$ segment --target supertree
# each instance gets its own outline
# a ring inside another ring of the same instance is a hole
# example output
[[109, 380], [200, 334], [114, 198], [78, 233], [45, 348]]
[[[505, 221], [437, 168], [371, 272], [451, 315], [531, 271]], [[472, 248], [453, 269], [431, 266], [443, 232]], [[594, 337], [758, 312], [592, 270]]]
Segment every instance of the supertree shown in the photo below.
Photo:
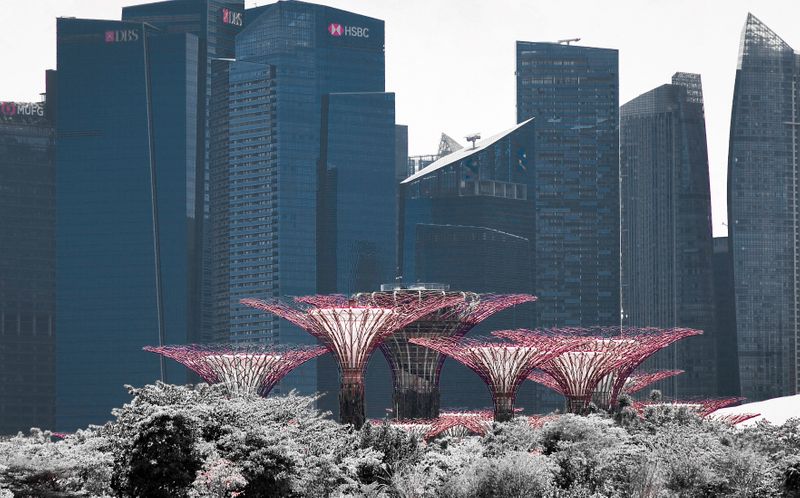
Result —
[[[535, 296], [524, 294], [512, 294], [508, 295], [449, 292], [448, 294], [463, 296], [461, 300], [450, 306], [440, 309], [409, 324], [399, 331], [387, 337], [380, 345], [381, 350], [392, 368], [394, 412], [399, 419], [434, 418], [438, 417], [440, 396], [439, 388], [440, 374], [446, 356], [437, 351], [408, 342], [410, 338], [438, 338], [443, 337], [458, 338], [464, 336], [475, 326], [496, 313], [512, 306], [537, 300]], [[416, 290], [402, 290], [407, 293], [417, 293], [422, 291]]]
[[418, 293], [384, 292], [358, 294], [351, 297], [339, 295], [323, 295], [271, 300], [243, 299], [242, 304], [270, 312], [299, 326], [320, 340], [332, 353], [338, 364], [341, 386], [339, 397], [340, 405], [340, 421], [360, 428], [365, 421], [364, 398], [364, 371], [372, 353], [385, 338], [410, 323], [441, 308], [453, 305], [464, 299], [462, 295], [454, 296], [438, 291], [427, 291]]
[[433, 427], [435, 420], [425, 419], [412, 419], [388, 420], [377, 419], [369, 421], [374, 425], [379, 425], [387, 423], [392, 427], [403, 431], [422, 439], [428, 431]]
[[183, 345], [152, 347], [148, 346], [143, 349], [177, 361], [193, 371], [210, 384], [223, 383], [230, 394], [257, 394], [266, 397], [276, 383], [296, 367], [309, 360], [328, 352], [327, 348], [319, 346], [299, 346], [248, 344], [234, 345], [224, 344]]
[[757, 417], [761, 415], [760, 413], [735, 413], [733, 414], [713, 414], [709, 416], [710, 419], [722, 422], [731, 425], [736, 425], [746, 421]]
[[446, 436], [460, 438], [472, 435], [484, 436], [487, 431], [491, 429], [494, 415], [492, 410], [476, 410], [468, 411], [450, 410], [448, 411], [443, 411], [438, 418], [433, 420], [430, 429], [424, 434], [424, 440], [429, 441], [439, 436]]
[[652, 384], [671, 377], [684, 373], [684, 370], [657, 370], [653, 371], [635, 371], [627, 378], [620, 392], [630, 395], [634, 394]]
[[504, 343], [447, 338], [432, 339], [420, 338], [411, 338], [410, 342], [436, 350], [457, 360], [476, 372], [486, 383], [493, 397], [495, 420], [499, 422], [509, 421], [513, 417], [515, 396], [518, 388], [532, 370], [541, 364], [582, 343], [583, 339], [545, 334], [539, 334], [528, 338], [525, 344]]
[[539, 367], [549, 378], [539, 373], [534, 373], [531, 379], [554, 389], [563, 394], [567, 401], [567, 411], [577, 413], [584, 412], [592, 400], [605, 409], [613, 406], [632, 372], [653, 353], [681, 338], [702, 332], [690, 329], [674, 329], [595, 327], [588, 328], [567, 327], [551, 329], [497, 331], [492, 334], [523, 344], [544, 331], [564, 337], [580, 337], [587, 340], [582, 346], [557, 357]]
[[684, 400], [667, 400], [645, 401], [633, 401], [633, 408], [642, 416], [648, 407], [661, 407], [684, 408], [696, 414], [702, 418], [707, 417], [718, 410], [726, 407], [731, 406], [746, 399], [742, 397], [729, 397], [725, 398], [707, 398]]

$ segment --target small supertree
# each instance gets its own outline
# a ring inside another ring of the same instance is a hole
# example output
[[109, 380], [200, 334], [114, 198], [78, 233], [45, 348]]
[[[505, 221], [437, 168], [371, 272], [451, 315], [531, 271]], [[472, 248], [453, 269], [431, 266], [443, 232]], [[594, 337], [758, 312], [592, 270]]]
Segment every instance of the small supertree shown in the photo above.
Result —
[[441, 338], [437, 339], [413, 338], [410, 342], [436, 350], [457, 360], [476, 372], [484, 381], [492, 394], [494, 405], [495, 420], [499, 422], [509, 421], [513, 417], [515, 396], [519, 386], [534, 368], [583, 342], [582, 339], [544, 334], [530, 336], [525, 344], [489, 342], [464, 339]]
[[725, 398], [707, 398], [684, 400], [668, 400], [646, 401], [634, 401], [632, 407], [642, 416], [648, 407], [668, 407], [676, 409], [680, 408], [684, 408], [702, 418], [707, 417], [718, 410], [739, 403], [746, 398], [741, 397], [729, 397]]
[[719, 421], [731, 425], [736, 425], [746, 421], [757, 417], [761, 415], [760, 413], [739, 413], [737, 414], [711, 414], [708, 418], [712, 420]]
[[469, 411], [450, 410], [443, 411], [437, 419], [433, 420], [433, 424], [424, 436], [424, 441], [429, 441], [440, 436], [445, 436], [457, 438], [461, 438], [473, 435], [483, 436], [491, 429], [493, 421], [494, 415], [492, 410], [475, 410]]
[[257, 344], [232, 345], [228, 344], [199, 344], [154, 347], [148, 346], [143, 349], [177, 361], [193, 371], [210, 384], [223, 383], [230, 394], [257, 394], [265, 397], [279, 381], [292, 370], [307, 361], [327, 352], [327, 348], [319, 346], [273, 346]]
[[[423, 419], [401, 419], [399, 420], [389, 420], [388, 423], [391, 427], [398, 429], [422, 439], [428, 431], [433, 427], [435, 420]], [[373, 422], [377, 425], [387, 422], [383, 420], [376, 420]]]
[[552, 329], [498, 331], [492, 334], [523, 344], [542, 333], [546, 332], [568, 337], [580, 337], [588, 340], [581, 347], [563, 354], [540, 367], [550, 378], [536, 372], [531, 379], [553, 388], [564, 395], [567, 400], [567, 411], [574, 413], [583, 413], [593, 399], [600, 406], [607, 409], [614, 405], [629, 376], [646, 358], [680, 338], [702, 333], [691, 329], [669, 329], [602, 327], [580, 328], [576, 326]]
[[292, 300], [280, 299], [265, 301], [254, 299], [242, 299], [242, 304], [270, 312], [299, 326], [320, 340], [332, 353], [338, 364], [341, 386], [339, 398], [341, 423], [352, 424], [359, 429], [365, 421], [364, 398], [364, 371], [372, 353], [385, 338], [412, 322], [439, 309], [456, 304], [464, 298], [460, 295], [455, 296], [439, 291], [426, 291], [418, 293], [386, 292], [358, 294], [352, 297], [337, 295], [325, 295], [298, 297]]
[[632, 373], [627, 379], [621, 390], [621, 393], [631, 395], [636, 393], [656, 382], [684, 373], [684, 370], [657, 370], [655, 371], [637, 371]]
[[[438, 310], [411, 323], [399, 331], [389, 336], [381, 343], [380, 348], [392, 368], [394, 412], [399, 419], [424, 418], [436, 418], [439, 413], [440, 394], [439, 390], [440, 374], [446, 357], [438, 351], [408, 342], [412, 338], [438, 338], [443, 337], [458, 338], [464, 336], [475, 326], [496, 313], [508, 308], [522, 303], [536, 301], [536, 296], [524, 294], [500, 295], [450, 292], [464, 297], [455, 304]], [[416, 293], [420, 290], [402, 290], [407, 293]]]

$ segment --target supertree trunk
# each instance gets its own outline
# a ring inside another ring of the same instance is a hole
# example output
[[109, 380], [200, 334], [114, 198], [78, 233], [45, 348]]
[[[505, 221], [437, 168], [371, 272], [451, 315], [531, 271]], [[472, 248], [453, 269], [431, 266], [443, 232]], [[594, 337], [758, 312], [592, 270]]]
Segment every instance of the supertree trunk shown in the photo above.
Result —
[[512, 420], [514, 416], [514, 398], [512, 394], [508, 393], [501, 394], [495, 394], [494, 399], [495, 422], [507, 422]]
[[357, 429], [361, 428], [365, 422], [365, 389], [363, 376], [363, 372], [350, 370], [342, 372], [341, 381], [341, 387], [339, 396], [340, 408], [340, 422], [343, 424], [351, 424]]
[[566, 412], [576, 414], [582, 414], [586, 413], [587, 401], [585, 398], [580, 397], [576, 398], [568, 397], [566, 399]]
[[416, 389], [412, 387], [405, 389], [395, 389], [393, 393], [394, 409], [395, 417], [401, 420], [416, 419], [433, 419], [438, 418], [440, 407], [440, 392], [438, 386], [422, 389]]

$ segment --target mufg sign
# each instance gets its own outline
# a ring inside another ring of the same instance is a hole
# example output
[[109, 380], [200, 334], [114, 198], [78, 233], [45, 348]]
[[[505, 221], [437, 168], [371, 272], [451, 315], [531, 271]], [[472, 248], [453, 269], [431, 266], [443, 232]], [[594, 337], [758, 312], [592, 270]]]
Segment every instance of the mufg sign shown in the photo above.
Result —
[[43, 106], [38, 103], [3, 102], [0, 102], [0, 115], [11, 117], [16, 116], [33, 116], [42, 117], [45, 115]]

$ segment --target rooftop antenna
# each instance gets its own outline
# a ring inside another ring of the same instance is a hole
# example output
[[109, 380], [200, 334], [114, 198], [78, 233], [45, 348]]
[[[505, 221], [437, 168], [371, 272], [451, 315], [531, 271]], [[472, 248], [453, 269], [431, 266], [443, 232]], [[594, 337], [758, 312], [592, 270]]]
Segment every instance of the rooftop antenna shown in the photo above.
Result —
[[570, 45], [570, 43], [575, 42], [577, 42], [581, 40], [581, 38], [571, 38], [567, 39], [562, 39], [558, 40], [559, 45], [560, 44], [563, 44]]
[[472, 149], [473, 149], [477, 148], [475, 144], [478, 139], [479, 141], [481, 137], [480, 133], [475, 133], [468, 135], [465, 137], [466, 141], [471, 142], [472, 144]]

